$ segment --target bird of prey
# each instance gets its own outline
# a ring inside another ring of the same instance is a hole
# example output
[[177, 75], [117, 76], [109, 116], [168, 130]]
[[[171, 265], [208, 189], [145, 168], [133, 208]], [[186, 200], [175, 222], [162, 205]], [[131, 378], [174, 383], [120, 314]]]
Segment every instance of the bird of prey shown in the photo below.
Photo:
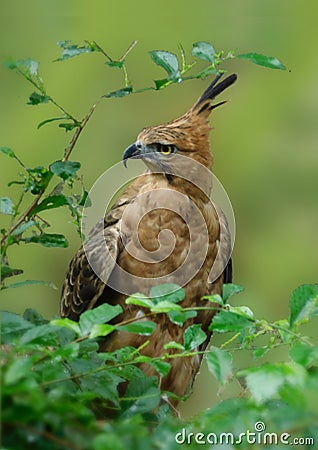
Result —
[[[231, 281], [232, 272], [230, 255], [231, 251], [230, 235], [226, 219], [222, 212], [210, 199], [212, 184], [212, 158], [209, 141], [209, 117], [212, 110], [225, 102], [214, 104], [213, 100], [236, 80], [237, 76], [233, 74], [219, 82], [222, 74], [218, 74], [195, 104], [182, 117], [164, 124], [143, 129], [139, 134], [136, 141], [126, 149], [123, 155], [124, 165], [131, 158], [139, 158], [146, 164], [146, 171], [130, 183], [113, 206], [92, 230], [70, 263], [63, 287], [60, 311], [61, 316], [77, 321], [82, 313], [103, 304], [120, 305], [124, 311], [111, 322], [116, 323], [133, 319], [147, 321], [146, 310], [140, 306], [124, 303], [127, 296], [137, 292], [147, 295], [153, 286], [167, 283], [176, 284], [184, 288], [186, 297], [180, 303], [182, 307], [192, 308], [212, 305], [203, 296], [222, 293], [222, 285]], [[217, 308], [215, 304], [215, 310], [199, 310], [196, 316], [188, 319], [182, 326], [172, 323], [166, 314], [159, 314], [150, 320], [156, 321], [156, 328], [150, 337], [116, 330], [100, 342], [100, 351], [112, 351], [125, 346], [139, 347], [147, 340], [151, 341], [142, 350], [143, 354], [153, 357], [161, 356], [167, 353], [163, 346], [171, 340], [183, 344], [184, 331], [189, 325], [200, 324], [209, 338], [211, 333], [208, 329]], [[160, 380], [161, 388], [181, 397], [188, 391], [200, 366], [201, 357], [169, 358], [171, 366], [170, 373]], [[148, 364], [141, 367], [150, 376], [156, 374]], [[196, 350], [205, 350], [208, 340]], [[170, 349], [171, 354], [176, 353], [177, 349]]]

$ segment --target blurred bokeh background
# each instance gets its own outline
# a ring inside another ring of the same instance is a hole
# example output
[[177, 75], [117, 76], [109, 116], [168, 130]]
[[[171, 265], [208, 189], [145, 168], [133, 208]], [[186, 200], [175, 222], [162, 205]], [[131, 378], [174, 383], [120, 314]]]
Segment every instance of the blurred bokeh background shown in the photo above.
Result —
[[[3, 65], [5, 58], [23, 59], [29, 57], [40, 61], [40, 70], [49, 94], [77, 117], [83, 117], [92, 103], [101, 95], [123, 86], [122, 74], [105, 66], [101, 55], [95, 54], [81, 56], [64, 63], [52, 61], [61, 55], [56, 41], [68, 39], [81, 44], [85, 39], [97, 41], [114, 58], [121, 56], [132, 41], [137, 39], [139, 43], [129, 57], [127, 67], [135, 88], [149, 86], [152, 79], [162, 78], [165, 73], [150, 60], [149, 50], [161, 49], [177, 52], [178, 43], [182, 43], [191, 62], [192, 42], [204, 40], [211, 42], [217, 50], [237, 50], [241, 53], [252, 51], [278, 57], [287, 67], [287, 71], [265, 69], [242, 60], [229, 61], [223, 67], [239, 75], [238, 83], [223, 95], [232, 100], [213, 114], [211, 139], [215, 159], [214, 172], [227, 190], [235, 212], [237, 231], [234, 253], [234, 282], [245, 286], [245, 292], [237, 298], [237, 303], [249, 305], [258, 316], [271, 320], [287, 317], [290, 292], [300, 284], [317, 282], [318, 173], [318, 98], [317, 77], [318, 61], [316, 48], [318, 36], [316, 19], [318, 12], [317, 1], [307, 0], [306, 6], [297, 0], [269, 0], [262, 2], [239, 0], [162, 1], [155, 3], [144, 0], [132, 2], [106, 2], [101, 0], [39, 1], [31, 0], [24, 4], [15, 0], [0, 5], [0, 97], [1, 101], [0, 144], [12, 148], [29, 167], [48, 163], [60, 158], [70, 137], [53, 123], [37, 130], [36, 126], [43, 119], [56, 115], [54, 108], [48, 105], [33, 107], [26, 104], [33, 87]], [[210, 81], [193, 80], [158, 92], [149, 92], [120, 99], [105, 99], [99, 106], [93, 118], [81, 137], [72, 158], [81, 162], [85, 184], [89, 188], [107, 168], [121, 160], [123, 150], [133, 141], [141, 128], [172, 119], [183, 113], [201, 93]], [[69, 261], [80, 243], [67, 212], [62, 210], [47, 211], [45, 217], [53, 223], [52, 232], [63, 232], [71, 242], [68, 249], [47, 249], [34, 245], [12, 248], [10, 255], [11, 265], [25, 268], [24, 278], [52, 281], [60, 288]], [[1, 291], [1, 308], [21, 313], [27, 307], [35, 307], [48, 318], [58, 312], [59, 292], [45, 287], [22, 288]], [[190, 412], [217, 401], [211, 378], [202, 373], [187, 407]], [[16, 187], [7, 188], [8, 181], [17, 178], [18, 167], [15, 161], [1, 155], [1, 194], [15, 198], [18, 192]], [[5, 225], [5, 217], [1, 217], [1, 228]]]

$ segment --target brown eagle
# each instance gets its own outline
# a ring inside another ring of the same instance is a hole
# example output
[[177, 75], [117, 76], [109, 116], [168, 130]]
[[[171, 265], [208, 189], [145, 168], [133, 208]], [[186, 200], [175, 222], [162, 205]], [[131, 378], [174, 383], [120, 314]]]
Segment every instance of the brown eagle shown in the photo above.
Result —
[[[231, 281], [231, 250], [230, 235], [225, 217], [221, 211], [210, 199], [212, 184], [212, 158], [209, 142], [209, 117], [212, 110], [224, 102], [213, 104], [215, 97], [235, 82], [237, 76], [233, 74], [219, 82], [222, 75], [218, 74], [197, 102], [181, 117], [166, 124], [143, 129], [139, 134], [135, 143], [129, 146], [123, 154], [124, 165], [131, 158], [141, 158], [147, 169], [129, 185], [102, 220], [97, 223], [70, 263], [63, 287], [60, 315], [77, 321], [81, 314], [106, 302], [112, 305], [121, 305], [123, 312], [111, 322], [116, 323], [132, 319], [147, 320], [143, 307], [124, 303], [127, 296], [136, 292], [148, 295], [153, 286], [168, 283], [184, 287], [185, 297], [180, 304], [184, 307], [212, 306], [210, 301], [201, 299], [204, 295], [222, 294], [222, 285]], [[182, 344], [185, 328], [198, 323], [209, 337], [211, 333], [208, 328], [217, 309], [213, 310], [200, 310], [195, 317], [187, 319], [183, 326], [172, 323], [166, 314], [159, 314], [150, 320], [156, 321], [156, 328], [150, 337], [121, 331], [117, 331], [104, 338], [100, 345], [100, 351], [112, 351], [127, 345], [138, 348], [149, 338], [149, 343], [142, 351], [146, 356], [157, 357], [167, 353], [163, 346], [172, 340]], [[171, 368], [167, 376], [160, 380], [161, 388], [180, 396], [186, 393], [200, 367], [201, 357], [194, 357], [170, 359]], [[148, 376], [154, 375], [153, 369], [147, 364], [142, 367]], [[204, 350], [208, 340], [197, 349]]]

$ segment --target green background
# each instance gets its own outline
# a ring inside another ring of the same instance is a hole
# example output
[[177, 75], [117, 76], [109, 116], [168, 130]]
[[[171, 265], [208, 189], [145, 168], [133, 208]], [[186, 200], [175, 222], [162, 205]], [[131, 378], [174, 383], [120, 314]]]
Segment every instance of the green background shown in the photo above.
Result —
[[[252, 51], [279, 58], [287, 67], [287, 71], [265, 69], [242, 60], [229, 61], [224, 67], [239, 74], [239, 81], [222, 96], [232, 101], [214, 112], [211, 122], [213, 129], [211, 139], [215, 161], [214, 172], [225, 187], [234, 208], [237, 230], [234, 252], [234, 282], [245, 286], [245, 291], [237, 300], [237, 304], [248, 304], [261, 317], [272, 320], [287, 316], [290, 292], [300, 284], [317, 282], [317, 231], [318, 219], [317, 196], [318, 131], [317, 46], [317, 1], [278, 0], [240, 0], [160, 1], [111, 2], [107, 1], [32, 1], [26, 2], [12, 1], [1, 4], [0, 25], [1, 40], [0, 58], [23, 59], [29, 57], [40, 61], [40, 69], [49, 94], [77, 117], [83, 117], [92, 103], [101, 95], [123, 86], [122, 74], [105, 66], [101, 55], [84, 55], [63, 63], [52, 63], [60, 54], [56, 41], [68, 39], [81, 44], [85, 39], [96, 40], [114, 58], [120, 57], [135, 38], [140, 42], [128, 59], [127, 65], [132, 82], [137, 89], [150, 85], [152, 79], [163, 78], [164, 72], [152, 63], [148, 52], [159, 48], [177, 53], [177, 44], [182, 43], [191, 62], [190, 50], [193, 42], [204, 40], [211, 42], [217, 50], [236, 50], [240, 53]], [[162, 92], [149, 92], [120, 99], [105, 99], [99, 106], [91, 122], [81, 136], [72, 158], [82, 162], [82, 172], [88, 189], [107, 168], [121, 160], [122, 152], [135, 138], [141, 128], [173, 119], [185, 112], [210, 81], [193, 81], [171, 86]], [[34, 107], [25, 105], [33, 87], [0, 64], [0, 93], [1, 103], [0, 144], [11, 147], [28, 166], [44, 165], [60, 158], [70, 136], [52, 124], [36, 130], [38, 122], [57, 114], [50, 104]], [[55, 210], [46, 212], [44, 217], [53, 222], [51, 232], [63, 232], [71, 242], [68, 249], [47, 249], [34, 245], [12, 248], [10, 255], [11, 266], [25, 268], [25, 274], [19, 278], [51, 280], [60, 288], [69, 261], [80, 244], [66, 211]], [[48, 317], [58, 313], [59, 292], [43, 287], [30, 287], [19, 290], [14, 289], [1, 292], [1, 308], [21, 312], [27, 307], [34, 307]], [[195, 408], [210, 405], [216, 399], [204, 374], [196, 385], [195, 394], [188, 403], [189, 411], [194, 412]], [[8, 188], [6, 183], [15, 178], [18, 168], [14, 161], [1, 155], [1, 194], [16, 198], [17, 187]], [[1, 227], [7, 224], [6, 217], [1, 217]]]

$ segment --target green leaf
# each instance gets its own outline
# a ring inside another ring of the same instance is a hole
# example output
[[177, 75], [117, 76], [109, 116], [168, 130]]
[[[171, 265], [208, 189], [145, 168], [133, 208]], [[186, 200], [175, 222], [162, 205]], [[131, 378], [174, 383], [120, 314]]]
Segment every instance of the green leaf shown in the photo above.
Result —
[[[91, 339], [84, 339], [79, 342], [79, 351], [81, 355], [81, 356], [86, 357], [84, 356], [88, 353], [94, 352], [98, 352], [99, 346], [97, 342]], [[98, 355], [101, 359], [102, 355], [108, 360], [114, 360], [116, 359], [112, 357], [112, 352], [111, 354], [107, 353], [108, 354], [104, 353]]]
[[121, 331], [125, 331], [130, 333], [134, 333], [147, 336], [152, 334], [156, 327], [156, 323], [151, 321], [146, 320], [148, 321], [142, 321], [134, 322], [129, 324], [116, 327], [117, 330]]
[[177, 349], [183, 351], [185, 350], [184, 346], [181, 344], [177, 342], [173, 341], [170, 342], [164, 345], [164, 349]]
[[156, 304], [151, 308], [151, 312], [156, 313], [165, 313], [176, 310], [177, 311], [182, 310], [182, 307], [179, 305], [169, 301], [164, 300]]
[[113, 325], [107, 324], [94, 324], [89, 335], [89, 336], [92, 340], [93, 338], [105, 336], [109, 334], [115, 330], [115, 328]]
[[28, 221], [21, 223], [11, 234], [11, 235], [16, 236], [22, 234], [27, 230], [36, 224], [37, 223], [33, 220], [28, 220]]
[[136, 293], [126, 299], [125, 302], [127, 304], [131, 304], [147, 308], [152, 308], [154, 305], [154, 303], [147, 297], [143, 294], [141, 293]]
[[30, 59], [25, 59], [27, 60], [19, 61], [21, 67], [22, 64], [27, 71], [30, 76], [37, 76], [38, 74], [39, 63], [37, 61]]
[[70, 178], [74, 177], [81, 166], [81, 162], [70, 161], [66, 161], [58, 160], [50, 165], [50, 170], [55, 174], [64, 180], [70, 179]]
[[250, 326], [253, 322], [246, 317], [236, 313], [229, 311], [225, 310], [221, 310], [213, 319], [212, 323], [209, 328], [209, 330], [216, 331], [220, 333], [227, 332], [239, 332], [248, 326]]
[[248, 319], [254, 319], [254, 314], [250, 308], [246, 306], [238, 306], [236, 307], [230, 306], [229, 311], [237, 314], [247, 318]]
[[23, 314], [23, 318], [26, 320], [27, 320], [33, 324], [38, 325], [45, 324], [43, 323], [48, 323], [48, 320], [44, 319], [42, 315], [37, 311], [31, 308], [27, 308], [24, 312]]
[[[118, 405], [118, 395], [117, 386], [119, 382], [123, 381], [123, 379], [116, 375], [110, 373], [106, 370], [102, 370], [96, 373], [96, 360], [85, 358], [72, 360], [69, 364], [73, 372], [77, 374], [84, 396], [89, 395], [88, 399], [96, 398], [106, 400], [111, 400], [116, 405]], [[83, 373], [89, 373], [89, 376], [82, 376]], [[79, 403], [80, 401], [80, 397], [78, 397]]]
[[169, 318], [171, 321], [172, 322], [179, 326], [183, 326], [184, 322], [190, 318], [192, 318], [197, 316], [197, 311], [185, 311], [182, 310], [178, 311], [169, 311], [168, 314]]
[[255, 53], [244, 53], [246, 54], [241, 54], [237, 55], [237, 58], [247, 59], [255, 64], [274, 69], [286, 70], [286, 67], [275, 57], [269, 57], [261, 54]]
[[66, 328], [72, 331], [78, 336], [81, 334], [80, 329], [80, 328], [77, 322], [74, 321], [67, 318], [62, 318], [58, 319], [55, 319], [50, 321], [50, 323], [52, 326], [63, 327], [61, 328]]
[[143, 363], [150, 363], [152, 360], [153, 359], [149, 356], [143, 355], [139, 355], [135, 358], [134, 359], [134, 363], [138, 364]]
[[77, 122], [71, 122], [69, 123], [61, 123], [58, 125], [60, 128], [64, 128], [66, 132], [71, 131], [76, 128], [81, 126], [81, 123]]
[[15, 70], [17, 67], [17, 61], [14, 60], [10, 58], [5, 61], [5, 63], [6, 67], [11, 70]]
[[279, 395], [282, 400], [286, 402], [291, 408], [300, 409], [306, 411], [307, 402], [306, 401], [303, 390], [299, 390], [299, 386], [293, 386], [289, 384], [286, 384], [281, 387], [279, 391]]
[[246, 377], [246, 383], [248, 388], [255, 399], [259, 402], [265, 401], [277, 395], [280, 388], [285, 382], [285, 371], [284, 369], [272, 364], [268, 364], [258, 367], [254, 368], [250, 368], [243, 372]]
[[21, 269], [14, 269], [12, 268], [8, 265], [1, 265], [1, 279], [4, 280], [4, 279], [9, 277], [18, 275], [23, 273], [23, 270]]
[[310, 317], [314, 314], [317, 306], [318, 300], [318, 284], [309, 285], [308, 283], [304, 285], [300, 286], [292, 293], [290, 301], [290, 315], [289, 322], [291, 327], [303, 323], [307, 322]]
[[24, 191], [26, 192], [30, 190], [32, 194], [36, 195], [45, 190], [49, 183], [53, 175], [51, 171], [46, 168], [42, 166], [39, 166], [34, 168], [28, 168], [27, 171], [29, 174], [29, 176], [25, 182]]
[[207, 300], [211, 302], [212, 303], [216, 303], [223, 306], [224, 304], [223, 299], [219, 294], [215, 294], [213, 295], [208, 296], [204, 296], [200, 299], [203, 300]]
[[122, 400], [123, 402], [123, 406], [125, 409], [120, 417], [124, 419], [131, 417], [135, 417], [137, 414], [141, 414], [152, 411], [157, 407], [160, 401], [160, 389], [158, 385], [157, 377], [145, 377], [140, 376], [140, 377], [130, 382], [126, 391], [125, 396]]
[[184, 346], [185, 350], [190, 351], [198, 348], [207, 338], [206, 334], [204, 332], [201, 328], [201, 325], [197, 324], [195, 324], [186, 328], [185, 332], [184, 333]]
[[213, 47], [210, 43], [206, 42], [197, 42], [193, 44], [192, 54], [193, 56], [209, 62], [213, 64], [214, 64], [214, 59], [215, 51]]
[[222, 385], [224, 385], [230, 376], [232, 372], [232, 357], [230, 353], [217, 347], [213, 347], [213, 348], [209, 350], [206, 354], [206, 359], [209, 371], [211, 372]]
[[9, 386], [15, 384], [23, 378], [28, 376], [31, 370], [32, 366], [33, 363], [31, 358], [23, 357], [25, 358], [20, 358], [13, 361], [11, 365], [10, 364], [4, 375], [4, 381], [5, 385]]
[[6, 147], [2, 146], [1, 149], [2, 152], [11, 158], [16, 158], [16, 156], [13, 150], [8, 147]]
[[17, 314], [10, 312], [2, 311], [1, 313], [0, 311], [1, 325], [1, 335], [3, 335], [9, 333], [14, 333], [27, 330], [28, 329], [33, 327], [33, 324], [26, 320], [21, 316]]
[[88, 45], [84, 46], [79, 46], [75, 44], [73, 44], [71, 40], [64, 40], [62, 41], [58, 41], [58, 43], [59, 47], [63, 49], [62, 52], [62, 57], [55, 60], [55, 62], [58, 61], [64, 61], [73, 57], [83, 54], [90, 53], [95, 51], [99, 51], [97, 47], [95, 45], [88, 43]]
[[179, 65], [177, 57], [175, 54], [166, 51], [162, 51], [151, 51], [150, 54], [153, 61], [167, 72], [169, 81], [173, 81], [180, 82], [181, 80], [181, 75], [179, 69]]
[[41, 122], [37, 125], [37, 129], [39, 129], [43, 126], [47, 124], [52, 122], [57, 121], [65, 120], [67, 118], [64, 116], [60, 117], [56, 117], [47, 119]]
[[65, 195], [59, 194], [57, 195], [52, 195], [47, 197], [32, 210], [33, 215], [37, 214], [42, 211], [57, 208], [61, 206], [68, 205], [69, 205], [69, 201], [67, 197]]
[[43, 234], [36, 235], [26, 238], [23, 239], [24, 242], [29, 243], [37, 243], [42, 245], [45, 247], [58, 247], [65, 248], [69, 245], [67, 240], [64, 235], [60, 234], [55, 234], [41, 233]]
[[12, 201], [9, 197], [1, 197], [0, 202], [0, 212], [7, 215], [13, 215], [14, 213], [14, 205]]
[[242, 286], [233, 284], [232, 283], [228, 283], [223, 285], [223, 289], [222, 296], [224, 303], [227, 303], [230, 298], [231, 297], [236, 294], [241, 292], [245, 289]]
[[78, 202], [79, 207], [80, 206], [84, 206], [88, 207], [92, 206], [91, 199], [90, 200], [88, 191], [84, 190], [81, 197], [80, 198]]
[[150, 364], [158, 373], [161, 377], [165, 377], [169, 372], [171, 368], [171, 365], [167, 362], [162, 361], [158, 360], [152, 360], [150, 363]]
[[[57, 348], [52, 355], [52, 362], [60, 362], [62, 358], [63, 359], [74, 359], [78, 357], [79, 353], [80, 344], [77, 342], [69, 342], [69, 343]], [[57, 377], [55, 378], [58, 378], [59, 374], [59, 370], [57, 373]]]
[[7, 61], [7, 65], [9, 69], [18, 71], [21, 75], [29, 81], [36, 85], [36, 87], [40, 90], [42, 94], [45, 94], [45, 90], [44, 86], [43, 81], [39, 73], [39, 64], [37, 61], [30, 59], [26, 59], [24, 60], [20, 60], [16, 61], [12, 60], [11, 61]]
[[19, 288], [27, 286], [31, 286], [36, 285], [49, 287], [56, 290], [58, 289], [54, 283], [41, 280], [26, 280], [21, 282], [13, 283], [11, 284], [6, 286], [6, 288]]
[[155, 80], [154, 81], [155, 85], [155, 89], [158, 90], [162, 89], [167, 86], [165, 85], [171, 84], [171, 83], [166, 77], [165, 79]]
[[43, 345], [56, 345], [57, 341], [56, 328], [49, 323], [43, 324], [32, 328], [32, 329], [26, 331], [21, 338], [21, 344], [27, 344], [31, 342], [36, 342]]
[[110, 92], [104, 95], [103, 96], [103, 97], [108, 98], [114, 97], [116, 98], [120, 98], [128, 95], [132, 93], [133, 91], [133, 90], [132, 86], [126, 86], [126, 87]]
[[8, 188], [9, 187], [16, 184], [19, 185], [23, 185], [26, 183], [23, 181], [12, 180], [14, 181], [10, 181], [8, 184]]
[[40, 94], [36, 92], [34, 92], [30, 95], [29, 100], [27, 103], [29, 105], [36, 105], [40, 104], [47, 103], [50, 101], [50, 97], [44, 94]]
[[161, 80], [153, 80], [155, 84], [155, 88], [158, 92], [159, 89], [163, 89], [164, 88], [170, 84], [171, 84], [171, 81], [168, 80], [168, 78], [165, 78]]
[[313, 364], [317, 364], [318, 362], [318, 346], [312, 346], [308, 344], [298, 341], [291, 348], [289, 353], [292, 360], [301, 365], [305, 367], [311, 366]]
[[125, 61], [123, 60], [119, 61], [108, 61], [104, 63], [110, 67], [114, 68], [118, 68], [120, 69], [124, 66], [125, 62]]
[[91, 310], [86, 311], [81, 314], [80, 318], [79, 323], [81, 330], [82, 336], [87, 336], [91, 332], [94, 325], [97, 324], [103, 324], [110, 321], [110, 320], [119, 315], [123, 311], [120, 305], [113, 306], [106, 303], [102, 304], [102, 305], [95, 308]]
[[116, 433], [114, 432], [109, 432], [108, 430], [107, 434], [97, 434], [93, 439], [91, 443], [92, 444], [91, 448], [95, 450], [110, 450], [114, 449], [119, 450], [126, 450], [125, 444], [124, 444], [122, 436], [114, 434]]
[[258, 348], [253, 351], [253, 358], [255, 359], [262, 358], [269, 350], [269, 348], [267, 347], [265, 348]]
[[150, 296], [155, 304], [164, 301], [172, 302], [173, 303], [177, 303], [181, 301], [185, 298], [185, 291], [179, 286], [175, 284], [171, 283], [166, 283], [168, 284], [164, 284], [152, 287], [150, 291]]
[[295, 386], [302, 388], [305, 382], [306, 376], [306, 371], [301, 366], [297, 366], [285, 363], [270, 364], [268, 363], [261, 366], [248, 368], [238, 373], [238, 376], [245, 376], [247, 386], [255, 400], [259, 403], [265, 402], [272, 398], [277, 396], [281, 388], [286, 385]]

